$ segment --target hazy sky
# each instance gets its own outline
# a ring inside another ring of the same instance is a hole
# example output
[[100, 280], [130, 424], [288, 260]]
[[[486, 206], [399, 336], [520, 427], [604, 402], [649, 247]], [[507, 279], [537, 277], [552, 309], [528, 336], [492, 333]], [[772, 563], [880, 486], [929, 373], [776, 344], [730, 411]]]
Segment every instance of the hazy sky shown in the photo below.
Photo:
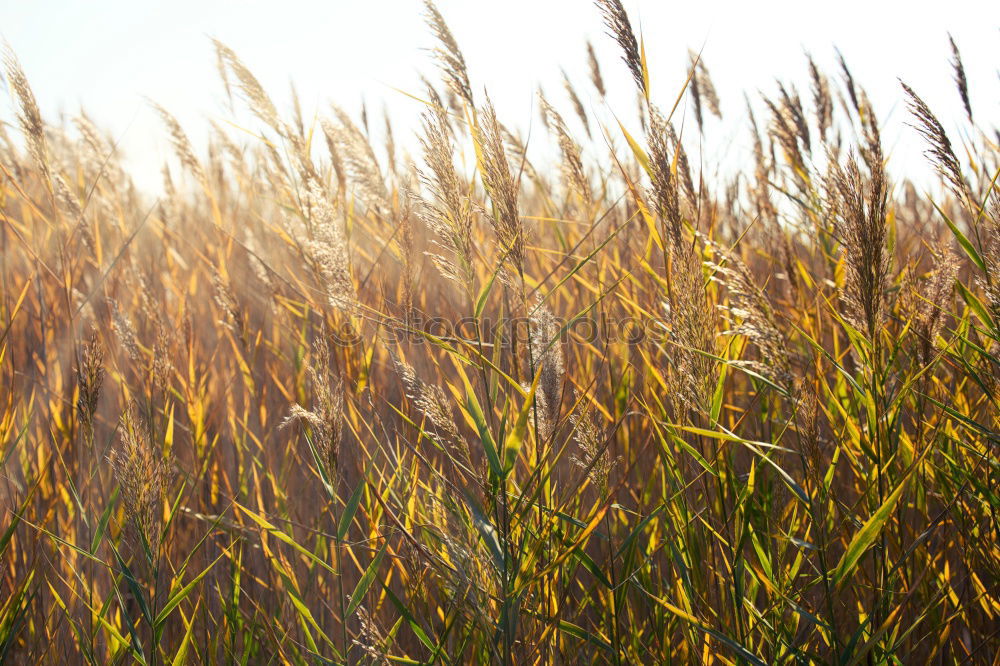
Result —
[[[140, 0], [36, 1], [0, 0], [0, 32], [17, 53], [46, 117], [51, 121], [84, 107], [98, 123], [119, 138], [128, 162], [143, 187], [158, 189], [160, 165], [169, 154], [162, 126], [144, 99], [153, 98], [175, 114], [196, 142], [202, 143], [209, 118], [226, 118], [210, 36], [230, 45], [285, 109], [290, 81], [296, 82], [307, 114], [324, 111], [334, 101], [356, 114], [364, 98], [374, 119], [386, 104], [403, 131], [411, 129], [420, 105], [394, 89], [420, 93], [419, 73], [437, 76], [428, 50], [435, 43], [422, 18], [422, 3], [417, 0], [240, 0], [176, 0], [161, 3]], [[700, 49], [720, 95], [724, 119], [707, 123], [709, 162], [748, 150], [743, 93], [774, 92], [776, 78], [793, 81], [807, 94], [806, 49], [832, 74], [835, 44], [842, 50], [858, 81], [867, 88], [885, 125], [884, 137], [891, 151], [907, 127], [897, 76], [911, 84], [953, 132], [962, 110], [952, 82], [946, 33], [950, 30], [961, 48], [969, 79], [974, 111], [985, 127], [1000, 122], [1000, 12], [994, 3], [954, 1], [921, 10], [919, 2], [849, 1], [835, 3], [624, 0], [630, 16], [645, 37], [655, 99], [669, 107], [684, 81], [688, 48]], [[532, 100], [540, 82], [567, 116], [571, 115], [561, 88], [560, 68], [567, 70], [587, 104], [602, 117], [633, 116], [634, 100], [630, 78], [591, 0], [438, 0], [439, 7], [466, 56], [474, 88], [488, 90], [504, 123], [526, 130], [532, 122], [539, 127]], [[585, 39], [595, 44], [611, 93], [606, 107], [595, 96], [586, 76]], [[921, 177], [929, 170], [913, 153], [900, 148], [891, 154], [893, 171]], [[0, 101], [0, 118], [13, 119], [12, 104]]]

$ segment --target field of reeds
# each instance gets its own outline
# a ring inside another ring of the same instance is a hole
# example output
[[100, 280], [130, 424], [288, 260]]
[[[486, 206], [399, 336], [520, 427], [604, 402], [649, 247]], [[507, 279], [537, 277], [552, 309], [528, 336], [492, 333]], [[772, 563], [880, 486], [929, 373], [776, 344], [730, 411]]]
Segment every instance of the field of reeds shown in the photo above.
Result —
[[[1000, 547], [998, 541], [1000, 414], [1000, 133], [972, 113], [959, 47], [943, 38], [942, 58], [951, 57], [964, 128], [949, 135], [915, 89], [898, 87], [912, 126], [903, 140], [921, 145], [941, 184], [928, 189], [894, 179], [875, 109], [845, 60], [826, 71], [806, 58], [800, 84], [785, 83], [744, 121], [754, 156], [720, 183], [710, 155], [691, 156], [719, 98], [697, 52], [668, 100], [650, 95], [651, 66], [620, 0], [598, 0], [592, 9], [623, 58], [601, 63], [589, 48], [591, 77], [537, 97], [551, 160], [533, 164], [522, 137], [505, 126], [462, 56], [460, 41], [429, 0], [425, 9], [439, 67], [416, 97], [424, 108], [412, 158], [395, 146], [391, 128], [369, 133], [369, 118], [331, 107], [317, 119], [277, 106], [236, 52], [216, 42], [221, 94], [251, 122], [214, 124], [207, 151], [198, 150], [167, 108], [156, 107], [175, 150], [160, 199], [135, 189], [113, 141], [85, 116], [48, 125], [15, 54], [7, 50], [3, 76], [13, 107], [0, 144], [0, 662], [92, 664], [691, 664], [968, 664], [1000, 661]], [[579, 99], [605, 97], [605, 76], [633, 81], [636, 98], [608, 101], [621, 123], [599, 122]]]

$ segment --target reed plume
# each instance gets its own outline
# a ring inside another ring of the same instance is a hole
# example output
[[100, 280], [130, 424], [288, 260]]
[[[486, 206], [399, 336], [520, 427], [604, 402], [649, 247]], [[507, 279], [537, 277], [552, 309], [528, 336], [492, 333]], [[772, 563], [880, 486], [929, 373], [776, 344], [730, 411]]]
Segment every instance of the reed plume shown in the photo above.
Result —
[[476, 132], [481, 151], [480, 173], [484, 187], [492, 203], [492, 212], [487, 216], [501, 250], [503, 260], [508, 268], [507, 280], [519, 279], [523, 271], [525, 251], [525, 235], [518, 204], [518, 185], [512, 173], [504, 145], [504, 135], [488, 96], [481, 117], [481, 125]]
[[76, 378], [78, 394], [76, 405], [77, 411], [84, 434], [84, 440], [88, 446], [93, 446], [95, 420], [105, 375], [103, 366], [104, 358], [103, 351], [98, 341], [96, 334], [92, 334], [83, 347], [76, 371]]
[[764, 291], [758, 287], [749, 267], [740, 257], [732, 253], [723, 253], [716, 246], [717, 262], [707, 265], [713, 273], [713, 279], [726, 287], [729, 303], [718, 307], [729, 318], [730, 328], [725, 332], [729, 335], [743, 335], [759, 349], [760, 361], [739, 361], [741, 365], [752, 369], [782, 388], [790, 388], [794, 378], [790, 352], [784, 335], [778, 325], [778, 319], [773, 306]]
[[[235, 75], [240, 91], [251, 110], [259, 119], [280, 134], [285, 133], [285, 126], [279, 115], [276, 107], [258, 80], [231, 49], [217, 39], [213, 39], [218, 59]], [[223, 81], [229, 81], [225, 75]]]
[[846, 298], [849, 320], [872, 339], [885, 321], [886, 313], [885, 295], [888, 285], [891, 257], [886, 244], [888, 236], [886, 221], [888, 189], [880, 164], [866, 179], [852, 156], [843, 168], [833, 164], [832, 179], [835, 188], [838, 217], [838, 230], [844, 240], [843, 250], [847, 265]]
[[423, 150], [426, 170], [418, 170], [419, 178], [431, 195], [431, 201], [424, 202], [419, 211], [427, 228], [434, 234], [433, 242], [443, 253], [428, 253], [441, 274], [447, 278], [455, 281], [463, 288], [469, 299], [473, 298], [475, 279], [475, 263], [472, 237], [473, 209], [467, 185], [457, 171], [453, 162], [454, 146], [452, 134], [445, 109], [438, 104], [425, 111], [422, 118], [423, 133], [419, 140]]
[[537, 303], [529, 320], [529, 349], [532, 366], [536, 371], [541, 373], [535, 398], [538, 423], [542, 439], [548, 439], [552, 434], [557, 424], [562, 396], [562, 387], [565, 374], [565, 362], [560, 340], [561, 328], [551, 311], [542, 304]]
[[651, 107], [649, 115], [649, 128], [647, 134], [647, 142], [649, 147], [650, 165], [651, 195], [656, 213], [661, 225], [663, 237], [678, 249], [682, 242], [682, 222], [679, 198], [679, 186], [672, 167], [673, 162], [672, 143], [673, 131], [665, 117], [655, 107]]
[[695, 112], [695, 116], [699, 129], [703, 128], [704, 123], [703, 116], [703, 103], [711, 114], [721, 119], [721, 111], [717, 93], [701, 54], [689, 50], [690, 68], [690, 90]]
[[607, 496], [610, 475], [619, 459], [612, 459], [608, 446], [608, 441], [594, 417], [592, 410], [584, 408], [578, 413], [574, 413], [569, 417], [574, 430], [574, 436], [579, 452], [569, 458], [573, 463], [583, 470], [602, 498]]
[[164, 493], [169, 483], [171, 475], [170, 463], [154, 445], [147, 428], [137, 415], [136, 406], [130, 403], [122, 413], [119, 426], [120, 434], [119, 445], [111, 452], [110, 463], [120, 490], [126, 518], [132, 530], [135, 547], [156, 554], [160, 543]]
[[814, 113], [821, 141], [826, 141], [827, 133], [833, 123], [833, 103], [830, 91], [828, 78], [819, 70], [811, 55], [807, 55], [813, 98]]
[[958, 47], [953, 37], [949, 33], [948, 38], [952, 53], [952, 58], [951, 62], [954, 72], [954, 80], [962, 102], [965, 111], [970, 122], [973, 120], [972, 110], [969, 97], [968, 84], [964, 67]]
[[576, 114], [584, 128], [588, 137], [591, 137], [590, 122], [583, 104], [567, 73], [563, 69], [562, 74], [564, 88]]
[[599, 96], [603, 99], [606, 97], [606, 91], [600, 65], [592, 44], [588, 41], [586, 45], [589, 69], [592, 83]]
[[556, 137], [562, 158], [562, 169], [567, 189], [576, 194], [585, 206], [589, 206], [592, 200], [590, 184], [582, 162], [581, 149], [572, 138], [563, 118], [547, 100], [540, 93], [540, 102], [543, 115], [550, 130]]
[[900, 83], [906, 95], [909, 108], [916, 121], [913, 126], [929, 145], [925, 153], [938, 172], [950, 186], [958, 199], [967, 202], [970, 195], [967, 183], [961, 172], [961, 168], [950, 141], [941, 123], [920, 97], [906, 84], [901, 81]]
[[475, 108], [475, 104], [464, 57], [453, 35], [432, 0], [425, 0], [426, 22], [440, 43], [439, 47], [434, 52], [438, 59], [440, 69], [450, 90], [462, 99], [471, 108]]
[[649, 93], [641, 55], [638, 42], [632, 29], [630, 21], [621, 0], [594, 0], [601, 13], [609, 34], [618, 44], [622, 51], [622, 58], [629, 70], [638, 89], [643, 96], [648, 99]]
[[313, 358], [308, 367], [312, 393], [312, 408], [308, 409], [297, 403], [292, 405], [287, 416], [281, 424], [283, 429], [297, 423], [309, 428], [309, 443], [314, 448], [323, 478], [332, 487], [336, 490], [340, 477], [341, 447], [344, 425], [345, 387], [343, 379], [332, 368], [329, 349], [324, 342], [313, 347]]
[[3, 59], [8, 85], [18, 104], [17, 116], [30, 155], [36, 167], [47, 182], [50, 176], [50, 171], [45, 126], [33, 92], [16, 55], [9, 45], [5, 45]]
[[190, 171], [200, 183], [207, 188], [208, 182], [205, 174], [188, 137], [176, 119], [164, 108], [154, 102], [150, 102], [154, 109], [161, 118], [169, 131], [171, 142], [182, 165]]

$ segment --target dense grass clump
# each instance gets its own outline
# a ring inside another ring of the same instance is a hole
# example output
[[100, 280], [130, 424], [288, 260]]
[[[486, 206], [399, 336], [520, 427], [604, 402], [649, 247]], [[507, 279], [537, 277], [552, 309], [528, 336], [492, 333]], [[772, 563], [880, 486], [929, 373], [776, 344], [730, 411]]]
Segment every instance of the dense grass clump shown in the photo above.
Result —
[[971, 116], [968, 81], [954, 40], [950, 50], [965, 126], [956, 144], [915, 90], [901, 86], [914, 126], [905, 140], [922, 143], [944, 186], [928, 196], [893, 178], [875, 110], [845, 64], [831, 78], [809, 58], [807, 95], [784, 83], [748, 124], [754, 160], [720, 170], [689, 152], [720, 105], [706, 65], [695, 53], [670, 100], [654, 98], [645, 50], [619, 0], [598, 0], [595, 14], [621, 49], [625, 63], [600, 63], [589, 47], [592, 98], [605, 100], [605, 76], [635, 82], [638, 104], [606, 101], [623, 123], [607, 126], [583, 104], [574, 82], [538, 98], [554, 164], [533, 163], [467, 69], [458, 41], [428, 0], [440, 77], [416, 95], [425, 104], [412, 160], [393, 143], [372, 147], [367, 124], [336, 107], [314, 120], [282, 112], [236, 53], [216, 43], [226, 94], [252, 114], [251, 127], [217, 124], [202, 155], [167, 109], [157, 106], [177, 155], [159, 201], [135, 190], [111, 141], [82, 114], [71, 127], [47, 125], [13, 53], [4, 70], [18, 119], [0, 137], [0, 659], [16, 663], [430, 663], [571, 664], [996, 663], [1000, 620], [998, 531], [1000, 324], [1000, 153], [996, 131]]

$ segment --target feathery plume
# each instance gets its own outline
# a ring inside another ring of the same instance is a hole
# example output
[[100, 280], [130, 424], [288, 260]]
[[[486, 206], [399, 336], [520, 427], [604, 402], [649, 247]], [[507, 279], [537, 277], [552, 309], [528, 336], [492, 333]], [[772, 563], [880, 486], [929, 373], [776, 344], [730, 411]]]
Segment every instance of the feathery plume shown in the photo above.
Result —
[[333, 206], [319, 184], [314, 181], [310, 181], [306, 197], [311, 217], [313, 236], [305, 245], [306, 251], [313, 264], [327, 295], [329, 304], [336, 309], [347, 312], [353, 311], [357, 303], [357, 293], [351, 276], [350, 263], [347, 241], [343, 230], [337, 219]]
[[468, 444], [460, 434], [453, 416], [451, 403], [445, 393], [438, 385], [420, 381], [412, 367], [401, 359], [394, 348], [390, 348], [390, 356], [406, 390], [406, 394], [420, 413], [424, 416], [429, 427], [424, 427], [447, 448], [458, 453], [460, 464], [471, 473], [474, 469]]
[[475, 271], [472, 240], [473, 207], [467, 192], [468, 188], [456, 170], [453, 161], [454, 148], [446, 110], [440, 106], [433, 106], [424, 112], [422, 120], [423, 132], [419, 140], [423, 149], [427, 171], [418, 170], [419, 177], [431, 194], [432, 200], [423, 204], [420, 209], [423, 221], [434, 236], [433, 242], [444, 254], [428, 253], [437, 268], [445, 278], [456, 280], [470, 299], [474, 297]]
[[335, 125], [324, 119], [321, 123], [325, 133], [335, 141], [338, 154], [342, 161], [347, 175], [358, 189], [359, 198], [367, 206], [378, 212], [387, 212], [390, 208], [388, 191], [373, 149], [366, 136], [351, 120], [349, 115], [341, 108], [333, 107], [339, 124]]
[[595, 3], [602, 14], [610, 36], [616, 40], [623, 52], [622, 58], [629, 69], [638, 88], [644, 97], [648, 99], [649, 92], [647, 88], [640, 49], [627, 14], [621, 0], [595, 0]]
[[562, 74], [564, 88], [577, 115], [584, 127], [585, 131], [589, 138], [591, 135], [590, 126], [586, 111], [581, 100], [578, 95], [567, 73], [563, 69]]
[[987, 297], [987, 303], [995, 320], [1000, 321], [1000, 193], [995, 188], [991, 196], [990, 214], [988, 218], [987, 237], [982, 253], [985, 269], [982, 275], [977, 278], [977, 282]]
[[850, 102], [856, 112], [860, 110], [857, 88], [852, 74], [841, 52], [837, 49], [836, 51], [838, 63], [841, 69]]
[[112, 328], [122, 347], [124, 348], [132, 363], [138, 365], [142, 363], [142, 354], [137, 339], [137, 334], [130, 318], [126, 312], [121, 308], [117, 302], [110, 302], [112, 313]]
[[150, 101], [151, 105], [164, 122], [170, 135], [171, 142], [182, 165], [188, 169], [203, 186], [207, 187], [207, 178], [195, 153], [188, 137], [174, 116], [163, 107], [155, 102]]
[[658, 109], [651, 106], [649, 116], [649, 127], [647, 134], [652, 193], [656, 213], [662, 225], [665, 239], [669, 239], [678, 248], [681, 244], [682, 225], [677, 180], [673, 175], [671, 149], [673, 131], [668, 122]]
[[914, 287], [911, 292], [910, 310], [913, 314], [912, 327], [916, 334], [916, 350], [915, 357], [919, 366], [925, 366], [933, 360], [936, 352], [936, 341], [943, 329], [947, 318], [948, 308], [959, 266], [958, 258], [943, 243], [931, 249], [931, 254], [935, 268], [924, 281], [922, 288]]
[[949, 32], [948, 37], [952, 53], [952, 58], [951, 63], [954, 70], [954, 79], [961, 99], [968, 118], [971, 122], [973, 120], [968, 88], [968, 84], [964, 67], [959, 50], [956, 43]]
[[372, 617], [363, 606], [358, 606], [357, 613], [360, 628], [358, 638], [352, 640], [352, 644], [358, 647], [364, 655], [364, 666], [390, 666], [390, 662], [387, 656], [385, 636]]
[[469, 107], [475, 108], [471, 86], [464, 57], [450, 30], [432, 0], [425, 0], [426, 22], [442, 46], [433, 50], [437, 57], [441, 71], [450, 89], [467, 103]]
[[717, 246], [712, 244], [718, 261], [707, 266], [714, 272], [713, 279], [726, 287], [729, 304], [717, 306], [729, 317], [730, 327], [725, 333], [729, 335], [743, 335], [756, 346], [760, 353], [761, 362], [741, 361], [742, 365], [750, 368], [783, 388], [788, 388], [792, 380], [792, 370], [785, 336], [778, 327], [775, 312], [766, 294], [758, 287], [748, 266], [741, 258], [733, 253], [725, 253]]
[[120, 443], [111, 453], [110, 462], [120, 489], [126, 517], [132, 527], [134, 536], [139, 545], [148, 546], [150, 553], [156, 554], [159, 545], [163, 497], [170, 478], [170, 464], [153, 445], [148, 429], [138, 418], [134, 404], [130, 402], [120, 417]]
[[600, 497], [605, 498], [608, 491], [610, 474], [618, 460], [612, 459], [608, 449], [606, 439], [599, 426], [595, 421], [592, 409], [584, 409], [579, 413], [575, 413], [570, 416], [570, 421], [573, 427], [574, 437], [579, 448], [579, 453], [571, 456], [570, 461], [585, 471], [588, 478], [598, 491]]
[[807, 58], [811, 81], [813, 97], [814, 111], [821, 141], [825, 141], [827, 132], [831, 128], [833, 108], [828, 79], [818, 68], [811, 55], [807, 54]]
[[92, 334], [83, 347], [80, 361], [76, 369], [76, 377], [78, 389], [77, 410], [84, 433], [85, 440], [88, 445], [93, 445], [94, 422], [104, 378], [103, 359], [103, 352], [99, 344], [96, 334]]
[[584, 204], [589, 206], [592, 199], [590, 185], [583, 166], [580, 147], [571, 137], [568, 129], [561, 115], [554, 109], [541, 92], [539, 92], [540, 102], [543, 115], [550, 130], [555, 134], [562, 157], [561, 164], [565, 180], [569, 189], [574, 192], [583, 200]]
[[782, 149], [798, 180], [802, 183], [807, 170], [806, 156], [810, 151], [810, 140], [808, 128], [799, 97], [795, 92], [789, 93], [783, 84], [779, 84], [780, 100], [776, 103], [765, 97], [764, 101], [771, 113], [770, 134]]
[[695, 116], [699, 129], [703, 128], [703, 101], [711, 113], [721, 119], [721, 112], [717, 94], [701, 55], [693, 51], [689, 51], [691, 73], [690, 80], [690, 88], [695, 109]]
[[396, 147], [391, 120], [389, 114], [388, 107], [383, 107], [383, 112], [385, 139], [385, 147], [388, 160], [388, 169], [390, 174], [396, 173]]
[[242, 338], [245, 331], [245, 325], [243, 311], [233, 290], [218, 270], [212, 267], [211, 278], [214, 300], [223, 317], [219, 323], [233, 332], [237, 337]]
[[606, 98], [606, 91], [603, 78], [598, 60], [592, 44], [588, 39], [586, 46], [587, 50], [588, 61], [592, 84], [602, 99]]
[[560, 326], [552, 312], [538, 301], [529, 319], [530, 329], [529, 347], [534, 368], [536, 372], [540, 369], [541, 374], [536, 392], [536, 404], [541, 438], [546, 440], [552, 433], [557, 423], [562, 394], [562, 387], [565, 369], [563, 352], [559, 338]]
[[899, 81], [907, 96], [909, 108], [918, 123], [912, 126], [930, 144], [926, 154], [938, 172], [949, 184], [952, 190], [959, 199], [965, 202], [970, 200], [968, 186], [961, 173], [961, 169], [950, 140], [940, 122], [922, 99], [905, 82]]
[[684, 246], [671, 243], [668, 247], [668, 256], [671, 268], [670, 285], [666, 307], [666, 321], [669, 327], [670, 355], [679, 390], [673, 398], [676, 410], [686, 409], [702, 412], [706, 409], [715, 381], [715, 361], [708, 355], [715, 354], [716, 313], [709, 304], [698, 246]]
[[321, 472], [332, 487], [336, 488], [339, 479], [340, 461], [340, 452], [344, 420], [345, 389], [343, 379], [333, 373], [329, 350], [324, 342], [313, 347], [313, 359], [307, 368], [313, 393], [312, 408], [307, 409], [299, 404], [292, 405], [289, 414], [281, 424], [282, 430], [296, 423], [308, 426], [311, 431], [310, 441], [315, 449], [322, 468]]
[[304, 142], [305, 138], [305, 129], [301, 104], [297, 88], [291, 80], [289, 84], [290, 90], [290, 95], [292, 103], [292, 117], [294, 125], [294, 130], [297, 137]]
[[524, 259], [524, 230], [518, 207], [518, 187], [512, 174], [504, 146], [504, 136], [491, 101], [487, 98], [480, 127], [476, 128], [477, 139], [481, 148], [481, 175], [484, 187], [493, 204], [493, 211], [488, 217], [511, 275], [506, 276], [510, 279], [520, 276]]
[[849, 320], [868, 335], [869, 339], [874, 339], [886, 316], [885, 301], [891, 258], [886, 245], [887, 237], [886, 215], [888, 188], [880, 169], [865, 178], [852, 156], [843, 169], [835, 163], [831, 168], [838, 219], [838, 230], [843, 239], [843, 250], [847, 265], [846, 296]]
[[217, 39], [213, 39], [218, 58], [234, 73], [239, 84], [239, 88], [251, 110], [258, 118], [280, 134], [287, 134], [286, 129], [278, 114], [276, 107], [258, 80], [243, 63], [231, 49]]
[[18, 59], [9, 45], [5, 45], [3, 59], [9, 86], [18, 102], [18, 112], [17, 117], [26, 141], [28, 151], [42, 175], [48, 181], [50, 173], [47, 144], [45, 134], [45, 126], [33, 92], [29, 84]]

